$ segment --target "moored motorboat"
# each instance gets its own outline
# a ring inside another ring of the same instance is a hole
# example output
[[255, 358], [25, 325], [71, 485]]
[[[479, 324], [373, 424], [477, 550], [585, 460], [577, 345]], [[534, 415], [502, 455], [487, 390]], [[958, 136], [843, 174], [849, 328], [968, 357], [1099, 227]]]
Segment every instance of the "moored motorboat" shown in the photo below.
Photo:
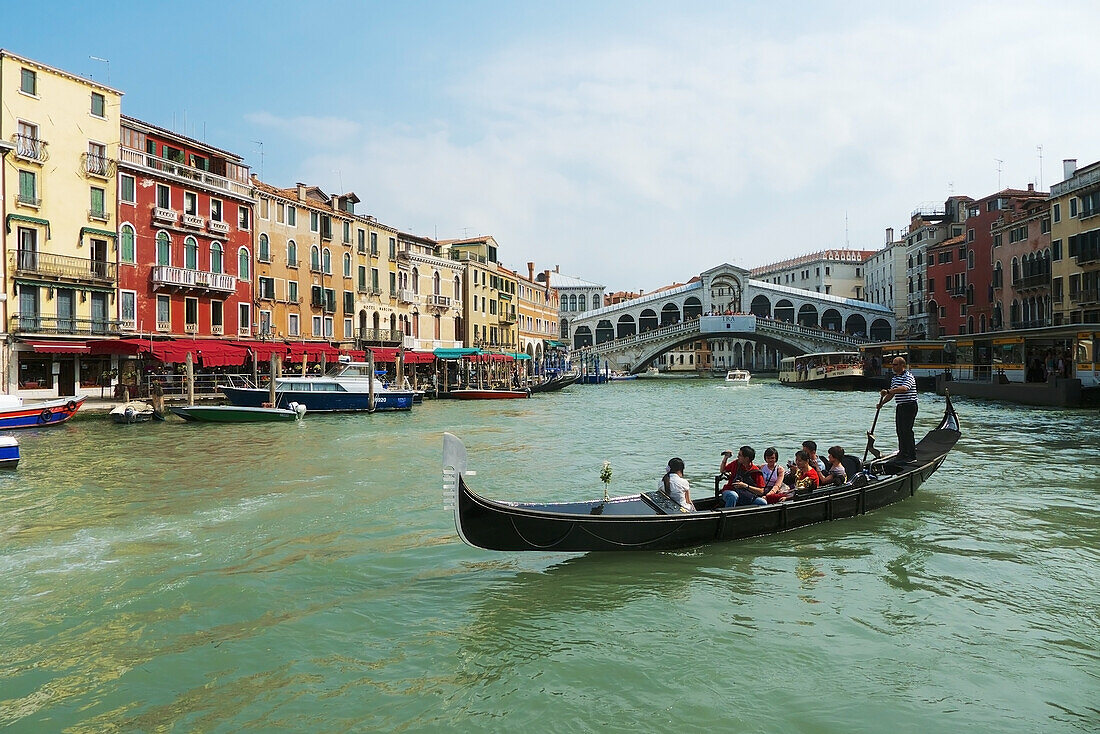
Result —
[[[361, 412], [411, 410], [415, 398], [412, 390], [388, 388], [371, 373], [370, 364], [362, 362], [340, 362], [324, 376], [312, 377], [285, 377], [276, 379], [276, 405], [286, 407], [292, 402], [308, 405], [310, 412]], [[270, 401], [270, 389], [266, 387], [219, 385], [219, 389], [233, 405], [257, 408]]]
[[130, 401], [113, 408], [108, 414], [111, 420], [117, 424], [131, 424], [151, 421], [155, 416], [156, 411], [151, 404], [143, 401]]
[[820, 489], [784, 502], [762, 506], [722, 508], [718, 496], [695, 500], [695, 512], [685, 512], [663, 492], [652, 491], [604, 500], [550, 503], [509, 502], [486, 499], [466, 485], [467, 453], [460, 439], [449, 433], [444, 433], [444, 507], [453, 511], [458, 532], [464, 542], [483, 549], [508, 551], [527, 550], [585, 552], [619, 550], [671, 550], [776, 533], [818, 523], [860, 515], [910, 497], [942, 464], [961, 435], [958, 418], [948, 396], [942, 422], [917, 444], [917, 460], [903, 463], [890, 456], [872, 462], [842, 486]]
[[52, 400], [30, 403], [26, 403], [19, 396], [0, 395], [0, 429], [18, 429], [57, 425], [65, 422], [73, 417], [86, 400], [86, 396], [61, 397]]
[[171, 408], [172, 413], [188, 421], [222, 423], [282, 422], [300, 420], [305, 414], [307, 409], [305, 405], [292, 402], [286, 408], [237, 406], [233, 405], [200, 405], [180, 406]]
[[18, 440], [11, 436], [0, 436], [0, 469], [15, 469], [20, 461], [19, 444]]

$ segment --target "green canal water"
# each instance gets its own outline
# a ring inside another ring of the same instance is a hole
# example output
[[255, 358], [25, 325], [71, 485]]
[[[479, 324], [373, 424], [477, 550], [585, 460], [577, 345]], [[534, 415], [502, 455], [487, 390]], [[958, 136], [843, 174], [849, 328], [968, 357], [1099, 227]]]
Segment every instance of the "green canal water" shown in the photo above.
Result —
[[[707, 492], [723, 448], [777, 446], [785, 462], [804, 437], [861, 451], [876, 397], [868, 393], [803, 393], [763, 380], [730, 389], [717, 380], [658, 380], [583, 387], [521, 401], [428, 403], [405, 415], [309, 416], [299, 425], [221, 426], [169, 423], [122, 427], [93, 415], [58, 429], [21, 433], [23, 464], [0, 477], [0, 728], [31, 732], [651, 731], [870, 732], [1093, 732], [1100, 728], [1100, 539], [1097, 414], [957, 400], [965, 437], [940, 471], [913, 498], [870, 515], [766, 538], [684, 552], [647, 554], [498, 554], [465, 547], [441, 504], [440, 435], [448, 429], [466, 441], [478, 491], [502, 499], [580, 499], [601, 493], [600, 464], [612, 462], [614, 494], [652, 487], [670, 455], [683, 456], [697, 493]], [[923, 394], [917, 435], [938, 421], [944, 401]], [[879, 444], [894, 445], [892, 416], [883, 411]]]

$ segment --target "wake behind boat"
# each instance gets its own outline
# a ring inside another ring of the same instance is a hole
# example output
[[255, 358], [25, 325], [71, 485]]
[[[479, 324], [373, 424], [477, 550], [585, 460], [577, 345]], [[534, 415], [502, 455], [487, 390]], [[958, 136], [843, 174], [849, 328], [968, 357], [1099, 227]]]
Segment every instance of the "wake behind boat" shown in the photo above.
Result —
[[[275, 407], [287, 408], [292, 401], [307, 405], [310, 412], [361, 412], [411, 410], [414, 400], [414, 391], [387, 387], [372, 374], [370, 364], [363, 362], [340, 362], [324, 376], [312, 377], [284, 377], [276, 379], [275, 391], [276, 395]], [[270, 389], [265, 387], [220, 385], [219, 389], [233, 405], [258, 408], [270, 401]], [[370, 398], [373, 389], [373, 404]]]
[[483, 549], [507, 551], [530, 550], [553, 551], [670, 550], [772, 534], [808, 525], [861, 515], [911, 496], [942, 464], [961, 435], [958, 418], [948, 396], [942, 422], [917, 444], [917, 460], [901, 464], [892, 456], [873, 461], [844, 485], [822, 489], [773, 505], [722, 508], [718, 496], [695, 501], [696, 512], [684, 512], [665, 493], [653, 491], [605, 500], [556, 503], [525, 503], [490, 500], [476, 493], [465, 484], [467, 453], [462, 441], [450, 433], [444, 433], [444, 508], [453, 510], [457, 530], [464, 543]]

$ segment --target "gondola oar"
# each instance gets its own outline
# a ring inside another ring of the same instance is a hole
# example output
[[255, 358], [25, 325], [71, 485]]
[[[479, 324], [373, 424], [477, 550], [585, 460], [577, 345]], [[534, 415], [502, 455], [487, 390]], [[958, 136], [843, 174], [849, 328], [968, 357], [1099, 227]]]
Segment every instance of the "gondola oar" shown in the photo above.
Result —
[[882, 407], [887, 401], [881, 398], [877, 407], [876, 412], [871, 429], [867, 434], [868, 439], [862, 464], [866, 465], [866, 461], [868, 454], [873, 455], [876, 460], [882, 457], [882, 453], [878, 449], [874, 447], [875, 440], [874, 432], [876, 428], [879, 415]]

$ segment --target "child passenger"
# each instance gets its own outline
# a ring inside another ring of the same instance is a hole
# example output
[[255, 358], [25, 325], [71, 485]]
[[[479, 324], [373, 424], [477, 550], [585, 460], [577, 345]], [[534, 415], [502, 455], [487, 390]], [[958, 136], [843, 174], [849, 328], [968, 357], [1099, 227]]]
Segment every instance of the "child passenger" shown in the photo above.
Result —
[[666, 472], [660, 481], [658, 489], [663, 491], [680, 506], [681, 511], [686, 512], [694, 511], [695, 509], [690, 497], [690, 485], [683, 475], [685, 466], [683, 460], [677, 457], [670, 459], [666, 468]]

